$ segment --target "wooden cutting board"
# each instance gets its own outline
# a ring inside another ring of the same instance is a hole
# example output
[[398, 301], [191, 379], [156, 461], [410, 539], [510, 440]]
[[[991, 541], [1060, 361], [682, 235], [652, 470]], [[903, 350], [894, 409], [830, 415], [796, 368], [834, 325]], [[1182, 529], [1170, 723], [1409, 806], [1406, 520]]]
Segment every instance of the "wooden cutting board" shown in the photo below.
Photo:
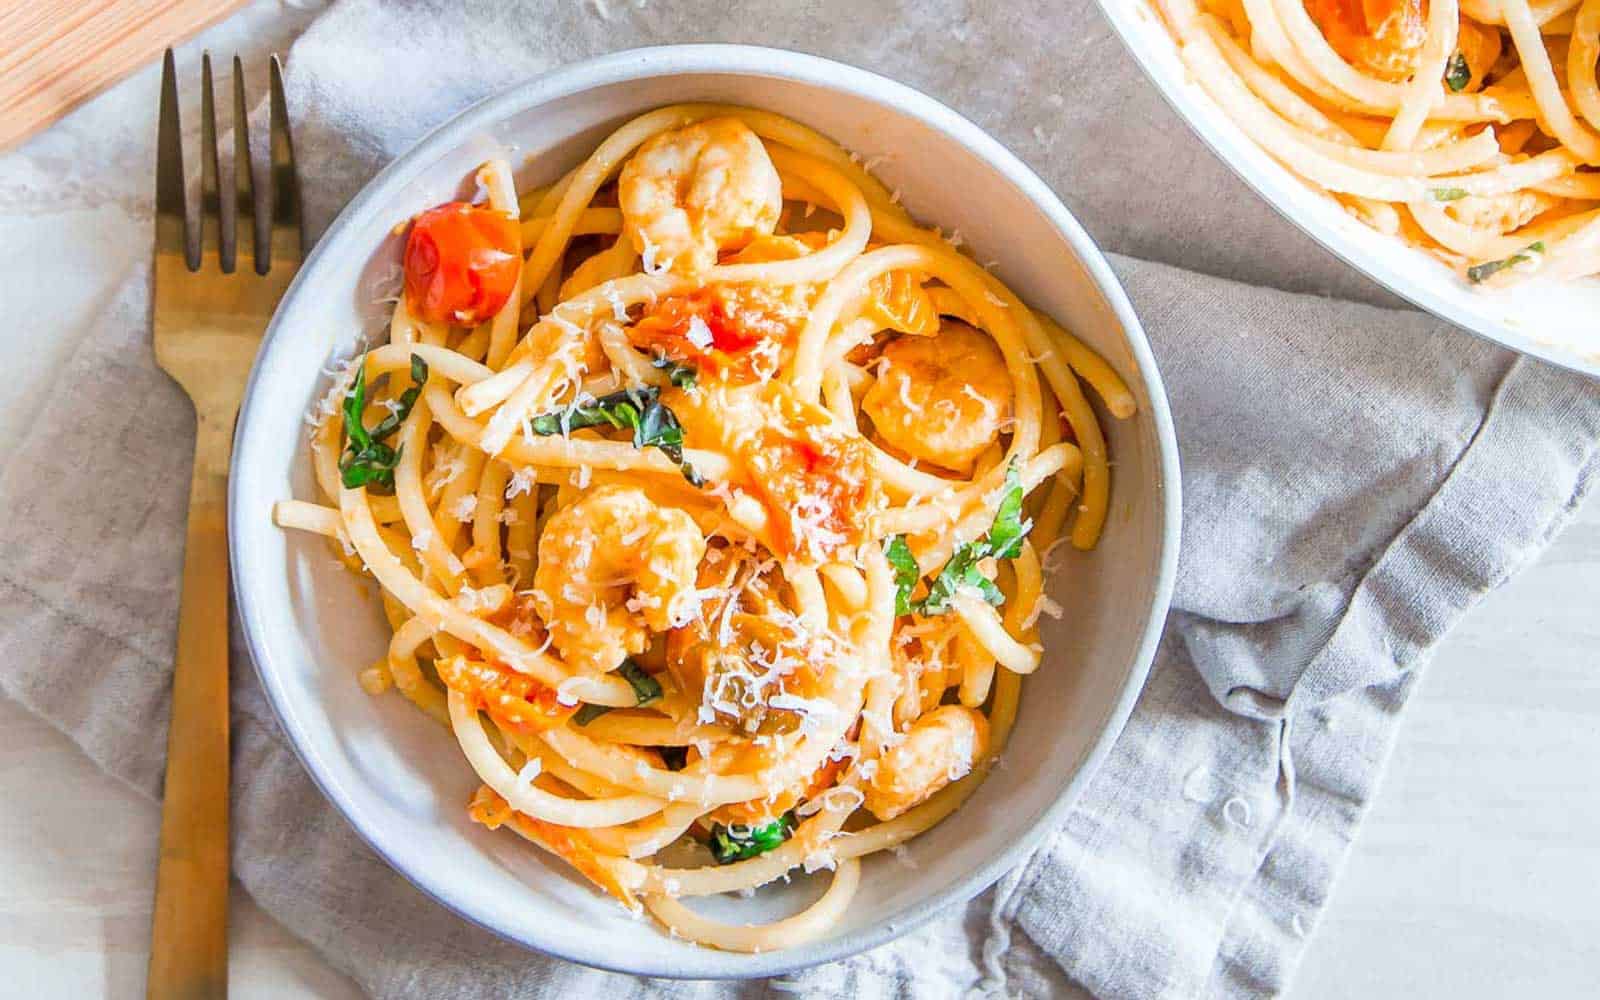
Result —
[[[242, 6], [246, 0], [0, 0], [0, 151], [15, 145], [161, 53]], [[156, 97], [151, 93], [152, 122]]]

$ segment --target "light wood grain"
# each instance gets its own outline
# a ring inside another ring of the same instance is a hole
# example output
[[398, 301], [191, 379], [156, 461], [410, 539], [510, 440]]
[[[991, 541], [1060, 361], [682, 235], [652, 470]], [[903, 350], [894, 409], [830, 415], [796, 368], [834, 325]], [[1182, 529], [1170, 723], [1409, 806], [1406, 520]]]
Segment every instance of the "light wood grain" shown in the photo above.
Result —
[[1592, 996], [1600, 955], [1600, 768], [1600, 550], [1600, 501], [1592, 500], [1537, 564], [1483, 602], [1444, 643], [1412, 698], [1382, 787], [1311, 943], [1292, 996], [1299, 1000], [1331, 1000], [1395, 996], [1467, 998]]
[[11, 0], [0, 4], [0, 151], [22, 141], [160, 53], [242, 6], [247, 0]]

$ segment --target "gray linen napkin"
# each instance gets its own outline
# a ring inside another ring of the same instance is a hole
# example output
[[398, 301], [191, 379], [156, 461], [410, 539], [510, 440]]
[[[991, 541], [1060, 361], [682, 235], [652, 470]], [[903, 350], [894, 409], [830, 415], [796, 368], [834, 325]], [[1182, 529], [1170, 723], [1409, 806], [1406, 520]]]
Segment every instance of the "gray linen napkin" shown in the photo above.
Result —
[[[1150, 259], [1112, 258], [1153, 341], [1167, 381], [1184, 459], [1185, 544], [1173, 614], [1148, 686], [1114, 751], [1061, 832], [995, 889], [872, 954], [763, 985], [634, 981], [521, 952], [437, 908], [375, 858], [317, 793], [282, 740], [241, 652], [235, 650], [235, 872], [259, 902], [377, 996], [762, 996], [770, 986], [815, 996], [1045, 995], [1071, 979], [1105, 997], [1255, 996], [1284, 990], [1374, 789], [1417, 669], [1464, 609], [1539, 552], [1585, 493], [1596, 464], [1600, 390], [1582, 379], [1512, 356], [1415, 312], [1378, 307], [1393, 300], [1311, 245], [1226, 173], [1158, 100], [1086, 0], [995, 9], [983, 4], [735, 3], [588, 2], [555, 6], [342, 3], [315, 23], [292, 48], [288, 84], [314, 225], [318, 230], [376, 168], [470, 100], [566, 60], [631, 45], [704, 39], [757, 42], [813, 51], [895, 75], [954, 105], [1029, 160], [1109, 248]], [[136, 262], [106, 299], [0, 473], [0, 643], [0, 688], [70, 733], [104, 767], [150, 795], [159, 789], [191, 418], [179, 391], [155, 369], [148, 347], [148, 269]], [[0, 163], [0, 191], [24, 186], [41, 199], [95, 199], [110, 191], [138, 220], [151, 211], [143, 182], [50, 171], [66, 146], [82, 160], [112, 148], [104, 130], [69, 121], [63, 140], [49, 134]]]

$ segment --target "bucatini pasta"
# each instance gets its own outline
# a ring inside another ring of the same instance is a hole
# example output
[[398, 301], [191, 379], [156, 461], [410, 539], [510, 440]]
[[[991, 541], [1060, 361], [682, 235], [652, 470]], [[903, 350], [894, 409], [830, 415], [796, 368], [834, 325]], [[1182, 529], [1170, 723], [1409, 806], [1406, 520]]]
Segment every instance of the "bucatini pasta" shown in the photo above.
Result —
[[1331, 194], [1364, 222], [1415, 244], [1455, 267], [1467, 282], [1487, 289], [1515, 284], [1538, 272], [1558, 280], [1600, 273], [1600, 171], [1600, 84], [1600, 0], [1187, 0], [1155, 0], [1191, 76], [1256, 144], [1306, 182]]
[[[1042, 557], [1058, 540], [1090, 549], [1105, 523], [1111, 465], [1086, 383], [1116, 418], [1132, 416], [1135, 400], [1110, 366], [934, 231], [921, 228], [851, 154], [797, 123], [750, 108], [675, 105], [626, 123], [555, 185], [517, 195], [507, 162], [482, 166], [480, 203], [447, 203], [411, 219], [400, 294], [384, 342], [350, 361], [315, 414], [310, 453], [323, 500], [278, 502], [277, 524], [330, 537], [350, 568], [376, 579], [393, 635], [386, 651], [359, 678], [373, 694], [394, 690], [451, 730], [482, 785], [467, 809], [485, 827], [505, 827], [568, 862], [622, 904], [699, 943], [750, 952], [791, 946], [825, 931], [851, 902], [862, 856], [897, 846], [955, 810], [1004, 747], [1024, 675], [1040, 666], [1036, 616], [1063, 610], [1043, 594]], [[729, 925], [701, 917], [680, 899], [757, 887], [796, 870], [832, 869], [832, 886], [809, 909], [772, 925]], [[699, 852], [699, 863], [668, 867], [656, 855], [671, 845]]]

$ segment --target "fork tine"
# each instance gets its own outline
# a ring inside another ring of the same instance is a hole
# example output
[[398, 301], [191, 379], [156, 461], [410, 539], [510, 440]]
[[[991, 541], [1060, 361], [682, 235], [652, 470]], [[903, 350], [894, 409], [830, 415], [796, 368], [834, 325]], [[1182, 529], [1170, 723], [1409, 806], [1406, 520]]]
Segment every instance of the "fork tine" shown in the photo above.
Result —
[[270, 118], [272, 182], [272, 251], [275, 256], [285, 249], [296, 260], [303, 256], [304, 242], [301, 217], [300, 194], [297, 178], [280, 59], [274, 54], [270, 68]]
[[158, 128], [156, 210], [156, 253], [182, 254], [191, 271], [198, 267], [197, 255], [191, 254], [187, 232], [182, 146], [174, 55], [169, 47], [164, 55]]
[[219, 190], [219, 165], [213, 79], [209, 51], [202, 54], [202, 136], [201, 140], [202, 192], [199, 222], [199, 241], [202, 257], [209, 247], [208, 243], [215, 236], [216, 247], [223, 272], [233, 271], [233, 235], [232, 220], [223, 205]]
[[252, 163], [250, 151], [248, 113], [245, 94], [244, 75], [241, 59], [236, 55], [233, 60], [234, 147], [233, 168], [235, 195], [236, 269], [254, 268], [258, 273], [265, 273], [266, 256], [258, 242], [258, 228], [255, 224], [256, 215]]

